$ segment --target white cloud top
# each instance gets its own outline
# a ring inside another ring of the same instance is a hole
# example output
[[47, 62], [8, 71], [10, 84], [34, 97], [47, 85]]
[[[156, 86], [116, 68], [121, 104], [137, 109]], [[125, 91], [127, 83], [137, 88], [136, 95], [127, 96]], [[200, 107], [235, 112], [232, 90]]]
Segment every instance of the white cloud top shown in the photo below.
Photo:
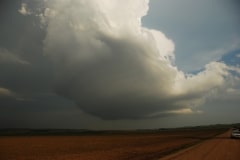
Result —
[[21, 6], [21, 8], [17, 11], [21, 14], [24, 15], [24, 16], [32, 14], [31, 13], [31, 12], [28, 8], [26, 3], [22, 3]]

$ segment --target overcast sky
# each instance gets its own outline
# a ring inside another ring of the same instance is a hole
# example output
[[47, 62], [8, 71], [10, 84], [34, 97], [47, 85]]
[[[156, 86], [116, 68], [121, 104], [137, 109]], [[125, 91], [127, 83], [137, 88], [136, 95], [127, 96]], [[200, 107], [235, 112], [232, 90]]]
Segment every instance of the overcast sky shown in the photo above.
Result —
[[204, 0], [200, 1], [188, 0], [120, 0], [20, 0], [6, 1], [0, 1], [0, 128], [74, 128], [97, 129], [127, 129], [173, 127], [222, 123], [239, 123], [240, 103], [240, 35], [239, 2], [235, 0]]

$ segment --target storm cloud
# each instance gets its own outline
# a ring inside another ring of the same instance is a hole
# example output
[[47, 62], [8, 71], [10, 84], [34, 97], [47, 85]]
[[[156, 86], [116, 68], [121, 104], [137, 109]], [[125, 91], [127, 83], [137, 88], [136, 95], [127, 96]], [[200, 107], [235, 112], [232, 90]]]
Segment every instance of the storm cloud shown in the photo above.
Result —
[[26, 65], [30, 63], [28, 62], [25, 60], [24, 60], [20, 57], [19, 56], [12, 53], [5, 49], [1, 49], [0, 47], [0, 64], [10, 64], [8, 63], [12, 64], [10, 63], [15, 64], [17, 64]]
[[[43, 28], [46, 32], [46, 36], [43, 43], [44, 51], [44, 55], [51, 60], [54, 65], [55, 89], [57, 94], [72, 100], [85, 112], [103, 119], [131, 119], [150, 118], [169, 115], [201, 113], [196, 106], [203, 104], [208, 99], [215, 96], [221, 91], [234, 85], [237, 78], [232, 75], [230, 71], [234, 69], [221, 62], [212, 62], [206, 65], [203, 71], [194, 74], [187, 74], [178, 69], [175, 64], [174, 43], [161, 32], [157, 30], [149, 29], [142, 26], [141, 20], [147, 13], [149, 0], [101, 0], [50, 0], [52, 1], [45, 0], [44, 7], [39, 14], [33, 13], [41, 20]], [[28, 13], [25, 4], [20, 7], [19, 12], [23, 14]]]

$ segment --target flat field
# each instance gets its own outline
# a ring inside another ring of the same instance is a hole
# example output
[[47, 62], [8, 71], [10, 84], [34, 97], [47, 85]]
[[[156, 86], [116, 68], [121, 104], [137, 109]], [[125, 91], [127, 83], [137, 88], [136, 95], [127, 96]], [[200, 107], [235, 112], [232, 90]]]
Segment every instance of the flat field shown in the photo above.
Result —
[[202, 142], [198, 144], [170, 155], [163, 158], [161, 160], [211, 160], [239, 160], [240, 158], [240, 139], [230, 139], [231, 130], [229, 130], [229, 131], [217, 136]]
[[222, 133], [226, 132], [228, 130], [218, 129], [179, 129], [175, 130], [160, 131], [148, 132], [127, 132], [111, 133], [67, 136], [68, 135], [60, 136], [49, 135], [39, 136], [0, 136], [0, 160], [97, 160], [101, 159], [106, 160], [116, 160], [120, 159], [139, 160], [145, 160], [158, 159], [195, 145], [209, 140]]

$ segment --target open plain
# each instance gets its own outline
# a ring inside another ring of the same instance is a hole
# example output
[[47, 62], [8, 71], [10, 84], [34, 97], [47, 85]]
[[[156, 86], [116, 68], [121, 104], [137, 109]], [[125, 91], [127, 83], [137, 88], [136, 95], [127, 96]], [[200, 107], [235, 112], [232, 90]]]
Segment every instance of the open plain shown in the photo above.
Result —
[[240, 159], [240, 140], [238, 139], [230, 139], [230, 131], [229, 131], [217, 136], [212, 138], [199, 144], [184, 150], [180, 151], [179, 152], [166, 157], [160, 160], [193, 160], [191, 159], [198, 160], [236, 160]]
[[[178, 130], [157, 131], [151, 132], [127, 132], [113, 133], [74, 135], [70, 136], [62, 135], [46, 135], [42, 136], [36, 135], [32, 136], [28, 135], [24, 136], [0, 136], [0, 159], [3, 160], [80, 160], [93, 160], [97, 159], [112, 160], [128, 159], [134, 160], [169, 159], [178, 159], [182, 156], [182, 159], [190, 159], [199, 157], [201, 159], [208, 159], [208, 157], [216, 157], [214, 159], [226, 159], [227, 156], [230, 159], [238, 159], [240, 156], [239, 147], [240, 149], [240, 141], [229, 139], [229, 131], [221, 129], [180, 129]], [[226, 158], [222, 157], [223, 154]]]

